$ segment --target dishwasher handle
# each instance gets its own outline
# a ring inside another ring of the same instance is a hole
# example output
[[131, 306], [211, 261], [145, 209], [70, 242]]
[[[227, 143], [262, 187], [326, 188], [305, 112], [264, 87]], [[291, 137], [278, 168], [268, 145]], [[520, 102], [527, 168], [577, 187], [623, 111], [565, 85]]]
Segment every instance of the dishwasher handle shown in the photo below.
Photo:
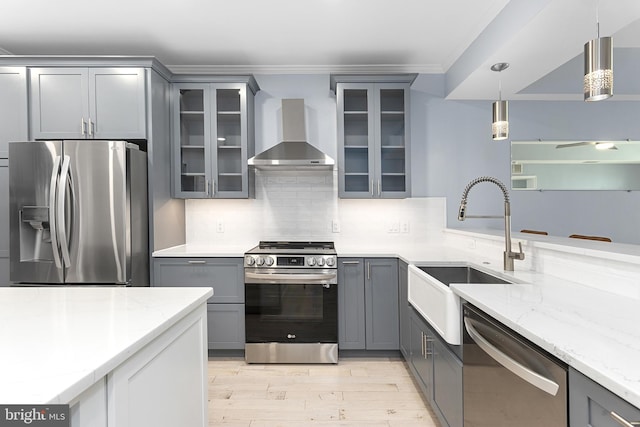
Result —
[[494, 346], [475, 329], [471, 323], [469, 318], [465, 317], [464, 322], [465, 328], [470, 336], [479, 347], [483, 350], [498, 363], [516, 375], [543, 391], [553, 396], [556, 395], [559, 389], [559, 384], [537, 373], [516, 361], [499, 350]]

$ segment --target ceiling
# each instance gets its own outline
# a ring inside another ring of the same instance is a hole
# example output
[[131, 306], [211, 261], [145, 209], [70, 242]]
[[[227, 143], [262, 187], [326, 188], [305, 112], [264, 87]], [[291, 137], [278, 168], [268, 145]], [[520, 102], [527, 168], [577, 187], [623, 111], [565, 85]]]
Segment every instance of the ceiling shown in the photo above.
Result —
[[[596, 15], [600, 21], [601, 36], [614, 36], [615, 99], [640, 99], [640, 88], [632, 72], [640, 68], [640, 4], [638, 0], [271, 0], [184, 0], [177, 2], [142, 0], [39, 0], [13, 1], [0, 12], [0, 51], [17, 55], [153, 55], [175, 72], [222, 73], [249, 73], [410, 72], [444, 75], [445, 95], [450, 99], [494, 99], [500, 79], [504, 99], [581, 99], [582, 53], [584, 42], [596, 37]], [[498, 75], [489, 69], [495, 62], [509, 62], [511, 67]]]

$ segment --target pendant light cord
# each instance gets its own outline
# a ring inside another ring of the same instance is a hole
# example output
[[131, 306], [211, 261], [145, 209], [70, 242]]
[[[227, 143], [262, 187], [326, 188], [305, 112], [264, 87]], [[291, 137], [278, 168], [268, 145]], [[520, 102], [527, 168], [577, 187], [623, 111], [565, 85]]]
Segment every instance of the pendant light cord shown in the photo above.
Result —
[[596, 21], [596, 39], [599, 39], [600, 37], [600, 33], [599, 14], [599, 8], [598, 1], [595, 2]]

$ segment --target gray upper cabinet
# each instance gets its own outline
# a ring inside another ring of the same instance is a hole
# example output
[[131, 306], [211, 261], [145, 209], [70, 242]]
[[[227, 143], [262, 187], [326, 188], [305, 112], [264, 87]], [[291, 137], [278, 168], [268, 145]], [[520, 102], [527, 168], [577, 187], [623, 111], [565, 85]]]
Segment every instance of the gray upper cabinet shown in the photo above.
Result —
[[[344, 198], [405, 198], [410, 196], [410, 173], [409, 169], [410, 149], [409, 104], [410, 84], [416, 75], [374, 77], [332, 76], [332, 88], [335, 84], [338, 115], [339, 197]], [[382, 81], [371, 82], [374, 78]]]
[[59, 68], [30, 68], [31, 139], [107, 139], [111, 138], [124, 139], [146, 139], [146, 107], [145, 68], [75, 68]]
[[28, 139], [27, 116], [27, 88], [26, 67], [0, 67], [0, 158], [8, 158], [8, 143], [12, 141], [22, 141]]
[[254, 88], [248, 83], [222, 83], [174, 83], [172, 92], [174, 162], [174, 196], [178, 198], [245, 198], [253, 196], [253, 171], [248, 168], [247, 159], [254, 155]]

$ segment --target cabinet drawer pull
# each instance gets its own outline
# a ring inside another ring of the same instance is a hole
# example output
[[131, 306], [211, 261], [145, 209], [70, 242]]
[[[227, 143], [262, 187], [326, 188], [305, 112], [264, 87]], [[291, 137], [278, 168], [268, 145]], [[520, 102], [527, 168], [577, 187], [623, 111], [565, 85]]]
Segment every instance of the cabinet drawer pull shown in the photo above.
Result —
[[628, 421], [621, 416], [616, 413], [617, 412], [611, 411], [610, 414], [611, 418], [613, 418], [616, 422], [625, 427], [629, 427], [640, 426], [640, 422], [632, 422]]
[[190, 260], [189, 259], [188, 264], [206, 264], [206, 261], [204, 260]]
[[342, 264], [345, 265], [357, 265], [361, 262], [359, 261], [342, 261]]
[[81, 133], [83, 136], [86, 135], [86, 126], [84, 118], [82, 118], [81, 121]]

